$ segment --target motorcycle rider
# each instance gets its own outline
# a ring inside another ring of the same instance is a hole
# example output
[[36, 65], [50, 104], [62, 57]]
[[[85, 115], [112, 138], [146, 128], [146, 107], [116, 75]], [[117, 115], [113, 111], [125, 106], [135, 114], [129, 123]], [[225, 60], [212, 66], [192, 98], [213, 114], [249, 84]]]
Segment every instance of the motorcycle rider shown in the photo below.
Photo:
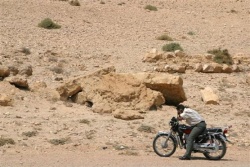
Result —
[[193, 127], [192, 130], [187, 139], [187, 145], [186, 152], [183, 156], [178, 159], [182, 160], [190, 160], [191, 158], [191, 153], [193, 149], [193, 145], [195, 138], [201, 134], [206, 128], [206, 124], [204, 120], [199, 114], [198, 112], [185, 106], [181, 104], [179, 104], [176, 108], [178, 115], [177, 119], [180, 121], [182, 120], [186, 120], [186, 123]]

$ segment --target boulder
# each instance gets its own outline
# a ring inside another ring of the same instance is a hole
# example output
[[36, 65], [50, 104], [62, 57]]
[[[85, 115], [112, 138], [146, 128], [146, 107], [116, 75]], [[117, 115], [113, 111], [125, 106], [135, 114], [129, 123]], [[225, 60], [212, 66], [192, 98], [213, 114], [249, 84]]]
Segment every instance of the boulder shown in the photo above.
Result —
[[29, 87], [28, 82], [26, 78], [22, 76], [12, 76], [5, 79], [5, 80], [9, 82], [9, 83], [14, 85], [19, 88], [23, 88], [28, 89]]
[[132, 74], [139, 80], [146, 85], [146, 87], [156, 91], [158, 91], [162, 93], [165, 99], [165, 103], [173, 105], [178, 104], [186, 100], [187, 100], [185, 94], [184, 90], [182, 86], [183, 85], [183, 81], [181, 77], [168, 74], [164, 74], [160, 73], [161, 74], [155, 73], [138, 73], [136, 74]]
[[132, 73], [118, 73], [114, 72], [114, 68], [109, 68], [109, 70], [107, 69], [100, 70], [91, 74], [71, 80], [63, 84], [56, 89], [60, 95], [61, 99], [65, 100], [71, 98], [73, 102], [87, 105], [92, 108], [93, 112], [104, 113], [114, 113], [117, 109], [126, 110], [140, 110], [147, 111], [152, 109], [156, 109], [165, 103], [174, 104], [182, 102], [186, 100], [185, 94], [182, 87], [182, 80], [179, 76], [165, 75], [167, 74], [139, 73], [134, 74]]
[[213, 73], [214, 71], [214, 67], [210, 64], [204, 64], [202, 70], [202, 72], [207, 73]]
[[202, 99], [205, 103], [206, 104], [215, 104], [215, 105], [219, 104], [219, 97], [216, 95], [211, 87], [206, 87], [205, 89], [201, 90], [202, 98]]
[[230, 65], [223, 64], [223, 70], [222, 68], [223, 73], [232, 73], [233, 71], [232, 67], [228, 66]]
[[5, 94], [0, 94], [0, 106], [11, 106], [13, 101], [11, 97], [9, 95]]
[[198, 63], [195, 65], [195, 67], [194, 71], [197, 72], [202, 72], [203, 70], [202, 64]]
[[10, 71], [8, 67], [2, 66], [0, 66], [0, 77], [8, 77], [10, 75]]

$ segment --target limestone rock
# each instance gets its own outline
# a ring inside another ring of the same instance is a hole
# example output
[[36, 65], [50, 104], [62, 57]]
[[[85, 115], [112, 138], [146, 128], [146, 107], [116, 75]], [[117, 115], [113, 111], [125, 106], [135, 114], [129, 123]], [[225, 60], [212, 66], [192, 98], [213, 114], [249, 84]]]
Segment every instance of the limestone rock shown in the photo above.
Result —
[[198, 62], [195, 66], [195, 67], [194, 71], [197, 72], [202, 72], [203, 70], [203, 68], [201, 64], [199, 63]]
[[8, 67], [2, 66], [0, 66], [0, 77], [8, 77], [10, 75], [10, 71]]
[[0, 106], [11, 106], [13, 101], [11, 97], [9, 95], [5, 94], [0, 94]]
[[232, 73], [233, 71], [231, 67], [225, 64], [224, 63], [222, 71], [225, 73]]
[[215, 105], [219, 104], [219, 99], [218, 95], [216, 95], [211, 87], [207, 87], [203, 90], [201, 90], [202, 98], [202, 99], [205, 103], [206, 104], [215, 104]]
[[5, 79], [7, 81], [11, 84], [15, 85], [16, 87], [25, 88], [29, 88], [28, 82], [26, 78], [22, 76], [11, 76], [13, 77], [9, 77]]
[[87, 105], [92, 108], [93, 112], [102, 113], [113, 113], [116, 109], [129, 110], [140, 110], [147, 111], [152, 109], [156, 109], [165, 103], [177, 104], [186, 100], [185, 94], [182, 87], [182, 80], [179, 76], [175, 76], [163, 74], [141, 73], [116, 73], [111, 71], [109, 74], [106, 69], [102, 69], [108, 73], [105, 73], [100, 71], [81, 77], [71, 80], [65, 83], [61, 86], [57, 88], [58, 93], [60, 94], [61, 98], [65, 100], [70, 98], [74, 102]]

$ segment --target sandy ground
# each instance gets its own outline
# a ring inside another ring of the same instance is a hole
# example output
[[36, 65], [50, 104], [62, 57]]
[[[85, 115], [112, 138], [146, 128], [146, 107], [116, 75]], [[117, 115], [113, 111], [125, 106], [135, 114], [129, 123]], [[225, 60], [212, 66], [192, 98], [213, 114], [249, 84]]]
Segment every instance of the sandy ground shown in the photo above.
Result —
[[[192, 55], [204, 55], [208, 50], [218, 48], [228, 49], [232, 55], [242, 54], [250, 57], [250, 0], [215, 0], [211, 1], [199, 0], [149, 0], [145, 1], [131, 0], [109, 0], [105, 1], [91, 0], [79, 0], [81, 6], [71, 6], [67, 1], [51, 0], [0, 0], [0, 65], [32, 65], [33, 75], [28, 78], [29, 83], [44, 82], [52, 89], [58, 86], [68, 79], [87, 74], [107, 66], [115, 66], [118, 72], [131, 72], [152, 71], [154, 65], [147, 63], [143, 63], [142, 59], [146, 52], [154, 48], [160, 49], [167, 41], [156, 40], [156, 37], [166, 33], [170, 36], [184, 48], [185, 53]], [[0, 167], [43, 166], [63, 166], [68, 167], [91, 166], [137, 166], [225, 166], [229, 167], [238, 166], [246, 167], [250, 164], [249, 148], [250, 144], [249, 125], [250, 90], [244, 79], [250, 71], [244, 71], [239, 73], [225, 74], [205, 74], [188, 72], [184, 74], [180, 74], [184, 81], [184, 88], [188, 99], [185, 103], [199, 111], [206, 120], [208, 127], [222, 127], [233, 125], [228, 137], [234, 144], [229, 144], [227, 153], [222, 161], [208, 161], [200, 154], [193, 154], [194, 160], [187, 162], [178, 161], [178, 157], [183, 154], [185, 150], [178, 150], [171, 158], [160, 158], [153, 152], [152, 147], [153, 138], [159, 130], [169, 131], [168, 121], [171, 117], [177, 115], [175, 109], [165, 105], [161, 110], [148, 112], [143, 120], [124, 121], [116, 119], [110, 115], [93, 113], [89, 108], [76, 104], [50, 100], [50, 94], [18, 90], [16, 94], [14, 106], [0, 107], [0, 136], [15, 139], [16, 145], [5, 145], [0, 148]], [[220, 105], [204, 105], [200, 97], [200, 90], [209, 85], [216, 89], [220, 97]], [[40, 21], [48, 17], [63, 27], [53, 30], [42, 29], [37, 26]], [[153, 127], [156, 131], [149, 133], [141, 132], [137, 129], [143, 125]], [[67, 139], [66, 144], [56, 146], [50, 143], [51, 139], [62, 139]], [[158, 11], [145, 11], [144, 6], [149, 4], [156, 6]], [[25, 47], [30, 50], [32, 54], [26, 55], [20, 53], [20, 49]], [[30, 137], [24, 136], [22, 133], [36, 131], [37, 135]], [[62, 67], [63, 73], [55, 73], [54, 67]], [[55, 80], [63, 77], [63, 81]], [[80, 123], [86, 119], [88, 123]], [[116, 148], [127, 148], [120, 150]]]

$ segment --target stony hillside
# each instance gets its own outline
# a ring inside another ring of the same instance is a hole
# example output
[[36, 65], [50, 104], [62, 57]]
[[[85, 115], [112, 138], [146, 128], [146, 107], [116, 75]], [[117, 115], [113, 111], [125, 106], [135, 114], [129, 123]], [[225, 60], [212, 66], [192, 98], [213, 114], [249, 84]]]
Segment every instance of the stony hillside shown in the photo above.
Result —
[[[92, 92], [105, 89], [106, 93], [109, 86], [121, 95], [126, 95], [132, 92], [133, 97], [143, 97], [152, 98], [153, 90], [142, 92], [150, 87], [142, 86], [135, 92], [141, 96], [134, 96], [133, 90], [125, 84], [129, 81], [131, 86], [139, 81], [135, 79], [127, 80], [117, 76], [128, 74], [133, 74], [138, 77], [138, 73], [152, 73], [156, 75], [170, 75], [174, 78], [181, 78], [182, 82], [178, 83], [185, 92], [186, 99], [183, 103], [199, 111], [206, 120], [208, 127], [233, 125], [229, 137], [235, 144], [229, 144], [229, 148], [249, 149], [250, 89], [250, 0], [215, 0], [211, 1], [199, 0], [101, 0], [78, 0], [80, 6], [76, 6], [65, 0], [0, 0], [0, 105], [1, 141], [8, 139], [9, 144], [4, 145], [0, 142], [1, 155], [7, 158], [12, 154], [18, 153], [24, 156], [31, 152], [45, 152], [53, 150], [114, 150], [114, 154], [137, 155], [154, 155], [152, 148], [152, 140], [158, 130], [168, 130], [168, 120], [176, 114], [175, 107], [162, 103], [151, 111], [141, 107], [138, 111], [140, 116], [130, 120], [117, 119], [112, 112], [94, 112], [89, 99], [80, 104], [71, 99], [72, 94], [63, 99], [58, 88], [73, 80], [83, 77], [88, 79], [83, 81]], [[215, 63], [213, 54], [207, 52], [214, 49], [227, 50], [233, 62], [227, 65]], [[92, 78], [87, 76], [108, 67], [114, 67], [115, 74], [108, 77]], [[46, 29], [38, 26], [45, 18], [49, 18], [61, 27], [56, 29]], [[202, 91], [207, 87], [211, 88], [216, 96], [212, 104], [207, 103]], [[162, 46], [173, 43], [178, 43], [184, 51], [163, 51]], [[129, 104], [140, 103], [140, 99], [122, 103], [123, 109], [127, 106], [131, 109]], [[88, 97], [98, 103], [105, 98]], [[112, 96], [112, 99], [127, 99], [127, 96], [121, 97]], [[145, 9], [148, 4], [156, 10]], [[100, 80], [109, 84], [99, 84]], [[152, 100], [143, 99], [151, 104]], [[169, 37], [160, 40], [162, 36]], [[119, 107], [119, 101], [114, 106]], [[100, 109], [106, 109], [100, 104]], [[81, 84], [81, 91], [85, 88]]]

